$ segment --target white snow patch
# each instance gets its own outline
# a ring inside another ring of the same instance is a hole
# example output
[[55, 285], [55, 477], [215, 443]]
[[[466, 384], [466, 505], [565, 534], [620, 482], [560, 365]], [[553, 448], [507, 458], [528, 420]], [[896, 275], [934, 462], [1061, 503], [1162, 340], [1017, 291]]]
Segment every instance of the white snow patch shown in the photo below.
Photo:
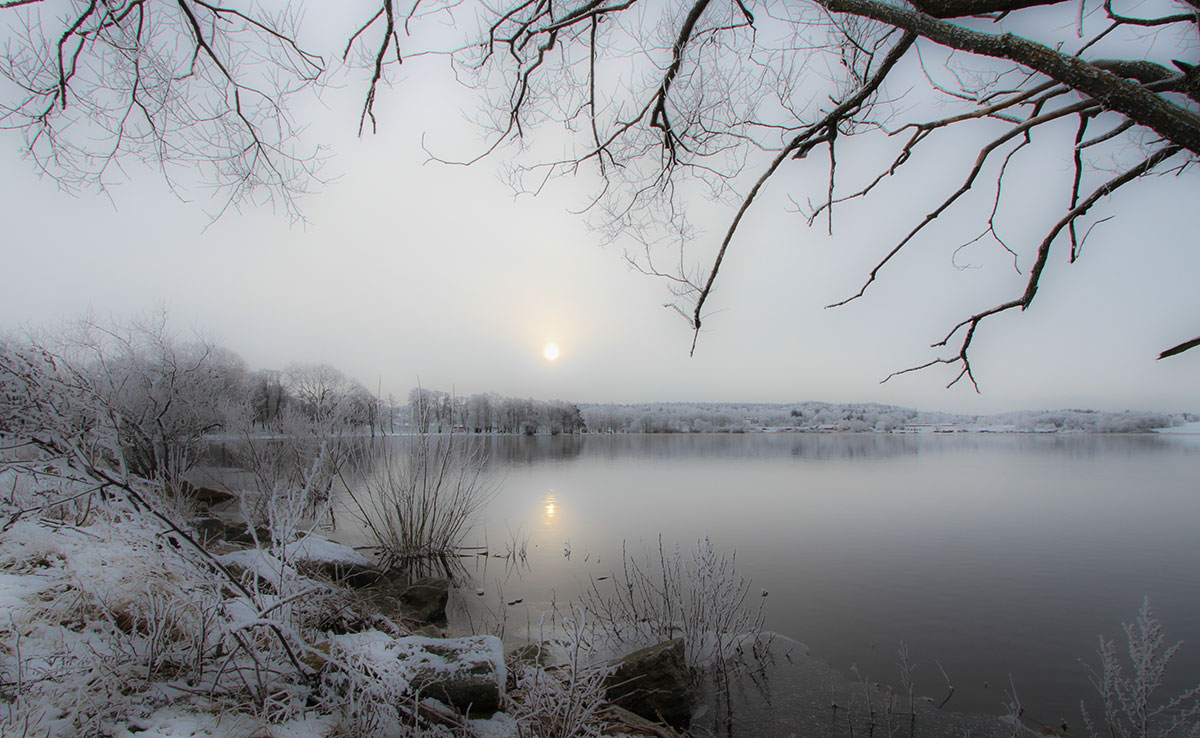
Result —
[[474, 719], [469, 722], [475, 734], [480, 738], [518, 738], [520, 731], [517, 721], [511, 716], [502, 712], [498, 712], [488, 719]]
[[30, 600], [52, 585], [50, 578], [39, 574], [14, 574], [0, 573], [0, 611], [11, 614], [26, 604]]
[[1200, 422], [1190, 422], [1175, 426], [1157, 429], [1157, 433], [1172, 435], [1200, 435]]
[[267, 730], [267, 735], [271, 738], [325, 738], [333, 733], [337, 727], [338, 723], [333, 717], [326, 715], [310, 715], [305, 716], [290, 720], [280, 724], [271, 726]]
[[372, 565], [367, 557], [350, 547], [337, 543], [319, 535], [311, 534], [304, 538], [284, 546], [284, 556], [289, 560], [368, 566]]
[[129, 722], [116, 727], [112, 738], [238, 738], [252, 734], [257, 726], [248, 717], [235, 714], [202, 714], [189, 711], [179, 707], [167, 706], [145, 718]]
[[246, 549], [218, 555], [217, 559], [223, 564], [237, 566], [252, 572], [259, 578], [269, 583], [276, 588], [282, 588], [285, 582], [289, 581], [293, 582], [302, 577], [295, 568], [285, 564], [269, 552], [263, 549]]

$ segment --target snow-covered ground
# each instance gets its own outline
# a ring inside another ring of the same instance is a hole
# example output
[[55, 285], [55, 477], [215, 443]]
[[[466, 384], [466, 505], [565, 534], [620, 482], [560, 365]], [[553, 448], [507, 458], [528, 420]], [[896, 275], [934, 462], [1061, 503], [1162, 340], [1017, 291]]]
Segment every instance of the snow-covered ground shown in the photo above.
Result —
[[[0, 735], [53, 737], [98, 736], [181, 738], [243, 738], [250, 735], [301, 738], [341, 735], [354, 720], [330, 685], [344, 664], [329, 663], [329, 631], [347, 600], [332, 584], [305, 577], [292, 563], [305, 559], [367, 564], [361, 554], [319, 537], [303, 539], [273, 551], [248, 548], [219, 555], [224, 568], [145, 510], [126, 503], [119, 493], [100, 498], [96, 482], [60, 463], [9, 466], [0, 472], [0, 526]], [[385, 692], [403, 697], [409, 690], [401, 669]], [[393, 643], [400, 634], [372, 630], [361, 636]], [[341, 675], [342, 684], [364, 678], [358, 672]], [[495, 736], [499, 720], [482, 725]]]

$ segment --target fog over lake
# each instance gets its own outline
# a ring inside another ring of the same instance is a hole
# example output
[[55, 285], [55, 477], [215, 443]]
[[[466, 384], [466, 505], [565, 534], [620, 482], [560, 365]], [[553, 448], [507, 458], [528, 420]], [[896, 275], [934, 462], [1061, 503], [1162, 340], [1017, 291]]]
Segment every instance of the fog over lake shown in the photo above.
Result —
[[[1185, 646], [1168, 671], [1165, 695], [1200, 682], [1200, 495], [1200, 436], [1045, 434], [865, 434], [608, 435], [470, 438], [486, 447], [498, 490], [470, 541], [499, 552], [512, 541], [526, 542], [527, 566], [512, 567], [495, 558], [467, 558], [466, 609], [495, 611], [502, 600], [523, 602], [508, 609], [511, 638], [546, 610], [576, 598], [587, 582], [620, 568], [623, 544], [631, 555], [656, 554], [659, 535], [668, 548], [693, 546], [704, 535], [736, 559], [739, 571], [753, 581], [752, 597], [765, 590], [766, 628], [806, 644], [812, 656], [849, 675], [852, 665], [872, 681], [897, 684], [896, 649], [903, 640], [910, 648], [918, 693], [940, 699], [947, 692], [939, 663], [957, 688], [947, 709], [1000, 714], [1011, 676], [1029, 716], [1044, 723], [1079, 723], [1079, 700], [1093, 692], [1080, 659], [1093, 663], [1100, 633], [1124, 646], [1121, 622], [1132, 622], [1147, 595], [1172, 641], [1183, 639]], [[339, 536], [355, 540], [354, 525], [342, 514]]]

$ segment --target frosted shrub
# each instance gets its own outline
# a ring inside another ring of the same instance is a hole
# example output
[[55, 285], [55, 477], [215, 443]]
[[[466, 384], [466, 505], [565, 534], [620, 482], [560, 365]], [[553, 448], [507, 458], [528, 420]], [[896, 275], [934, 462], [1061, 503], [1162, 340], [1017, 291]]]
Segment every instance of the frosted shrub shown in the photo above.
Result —
[[678, 547], [669, 555], [659, 539], [657, 562], [649, 558], [641, 562], [623, 551], [622, 573], [612, 575], [612, 591], [602, 593], [595, 581], [581, 600], [596, 628], [616, 643], [638, 647], [682, 636], [685, 642], [687, 662], [691, 668], [727, 661], [733, 657], [738, 646], [745, 641], [756, 642], [763, 626], [761, 598], [756, 606], [749, 603], [751, 583], [736, 572], [734, 556], [724, 556], [704, 537], [686, 558]]
[[[320, 689], [324, 701], [340, 710], [344, 727], [359, 735], [382, 735], [390, 726], [393, 734], [398, 734], [405, 708], [415, 706], [403, 669], [404, 665], [398, 660], [388, 663], [395, 673], [385, 671], [380, 667], [382, 662], [364, 657], [365, 649], [351, 651], [334, 646], [329, 654], [330, 662], [322, 671]], [[379, 633], [381, 639], [386, 643], [386, 637]]]
[[1098, 671], [1089, 667], [1092, 682], [1101, 698], [1103, 712], [1097, 725], [1083, 701], [1081, 707], [1086, 727], [1091, 738], [1165, 738], [1169, 736], [1200, 737], [1200, 686], [1194, 687], [1168, 699], [1162, 699], [1154, 695], [1162, 683], [1166, 668], [1181, 647], [1181, 641], [1167, 647], [1161, 624], [1153, 614], [1147, 597], [1134, 624], [1123, 625], [1127, 637], [1128, 669], [1119, 656], [1114, 641], [1100, 637], [1100, 667]]
[[412, 684], [416, 670], [429, 663], [430, 655], [422, 651], [424, 646], [396, 639], [379, 631], [365, 631], [330, 640], [321, 671], [317, 697], [331, 712], [339, 716], [342, 732], [338, 735], [369, 736], [376, 738], [448, 738], [452, 736], [475, 735], [462, 716], [435, 700], [428, 699]]
[[273, 529], [280, 525], [293, 529], [303, 520], [314, 519], [328, 513], [332, 484], [349, 455], [353, 444], [347, 437], [349, 426], [340, 415], [334, 414], [315, 420], [296, 408], [286, 408], [260, 427], [253, 419], [252, 408], [247, 404], [229, 408], [230, 425], [238, 442], [230, 448], [236, 466], [249, 471], [253, 492], [241, 496], [245, 519], [267, 524]]
[[611, 667], [594, 663], [594, 656], [587, 642], [586, 612], [577, 606], [572, 617], [562, 619], [563, 635], [562, 645], [565, 650], [565, 663], [547, 668], [540, 663], [544, 644], [539, 646], [536, 658], [514, 664], [515, 697], [520, 697], [515, 717], [522, 730], [522, 734], [550, 738], [567, 738], [602, 735], [601, 711], [605, 704], [605, 680], [612, 671]]

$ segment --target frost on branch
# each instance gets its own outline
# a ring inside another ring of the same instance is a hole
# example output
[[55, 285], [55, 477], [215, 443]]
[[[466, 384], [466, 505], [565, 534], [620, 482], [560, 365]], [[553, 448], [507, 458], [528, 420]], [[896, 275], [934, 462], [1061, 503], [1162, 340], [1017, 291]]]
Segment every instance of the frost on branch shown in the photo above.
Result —
[[1093, 738], [1166, 738], [1170, 736], [1194, 737], [1200, 735], [1200, 684], [1168, 698], [1156, 694], [1163, 685], [1166, 669], [1182, 646], [1182, 642], [1168, 644], [1161, 624], [1151, 610], [1149, 599], [1145, 598], [1135, 623], [1123, 625], [1127, 640], [1127, 664], [1119, 655], [1115, 642], [1100, 636], [1099, 643], [1100, 668], [1096, 670], [1089, 666], [1091, 681], [1101, 699], [1102, 713], [1095, 719], [1088, 709], [1086, 700], [1080, 703], [1088, 733]]

